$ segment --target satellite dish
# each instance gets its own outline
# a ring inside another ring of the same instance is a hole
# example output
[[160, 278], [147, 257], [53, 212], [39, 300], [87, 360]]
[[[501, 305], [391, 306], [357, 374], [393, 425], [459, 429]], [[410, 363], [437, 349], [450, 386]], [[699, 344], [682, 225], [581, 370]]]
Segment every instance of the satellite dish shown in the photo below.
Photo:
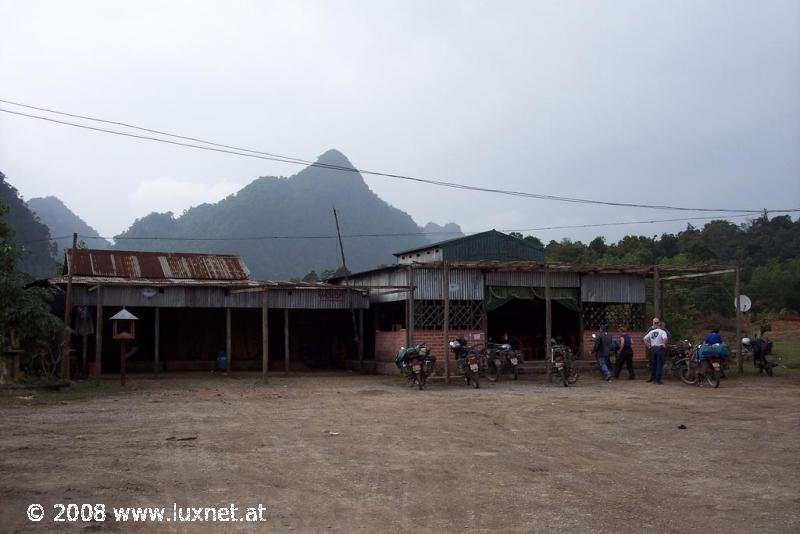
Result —
[[[739, 307], [742, 312], [746, 312], [750, 310], [752, 305], [751, 299], [745, 295], [739, 295]], [[734, 299], [734, 308], [736, 305], [736, 299]]]
[[156, 289], [152, 288], [144, 288], [141, 290], [141, 294], [146, 298], [151, 298], [157, 294], [158, 292]]

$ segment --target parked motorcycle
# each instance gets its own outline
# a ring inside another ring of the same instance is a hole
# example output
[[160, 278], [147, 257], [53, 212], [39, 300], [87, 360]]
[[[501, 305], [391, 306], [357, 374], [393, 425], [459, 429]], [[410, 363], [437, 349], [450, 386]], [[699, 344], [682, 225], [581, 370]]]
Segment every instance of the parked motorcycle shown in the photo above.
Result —
[[477, 350], [467, 344], [467, 340], [463, 337], [459, 337], [449, 343], [450, 349], [456, 354], [458, 372], [463, 375], [466, 385], [472, 384], [475, 388], [479, 388], [479, 381], [480, 363], [481, 359], [480, 354]]
[[401, 347], [395, 359], [396, 364], [408, 381], [408, 387], [417, 387], [420, 391], [424, 388], [428, 377], [433, 374], [435, 367], [435, 358], [425, 344], [421, 344], [410, 348]]
[[754, 367], [758, 369], [760, 374], [766, 372], [767, 376], [773, 376], [773, 368], [778, 366], [772, 354], [773, 342], [760, 338], [752, 340], [746, 336], [742, 340], [742, 345], [752, 353]]
[[711, 345], [697, 345], [694, 350], [692, 357], [690, 357], [688, 367], [681, 370], [681, 379], [688, 384], [696, 384], [700, 385], [704, 382], [713, 387], [718, 388], [720, 384], [720, 379], [724, 373], [724, 368], [730, 355], [730, 350], [728, 346], [722, 343]]
[[579, 372], [577, 367], [574, 363], [574, 358], [571, 350], [567, 345], [556, 343], [554, 339], [551, 348], [551, 353], [547, 361], [547, 370], [549, 382], [552, 382], [554, 374], [558, 376], [564, 387], [577, 382]]
[[513, 380], [517, 380], [522, 359], [522, 355], [520, 351], [512, 350], [511, 345], [507, 343], [503, 344], [489, 343], [485, 355], [485, 373], [487, 379], [493, 382], [497, 381], [503, 369], [509, 369]]
[[669, 345], [668, 350], [669, 360], [667, 364], [670, 372], [672, 376], [690, 385], [696, 384], [696, 380], [690, 381], [690, 374], [684, 372], [690, 365], [689, 361], [693, 354], [693, 346], [691, 341], [687, 340], [683, 340], [675, 344]]

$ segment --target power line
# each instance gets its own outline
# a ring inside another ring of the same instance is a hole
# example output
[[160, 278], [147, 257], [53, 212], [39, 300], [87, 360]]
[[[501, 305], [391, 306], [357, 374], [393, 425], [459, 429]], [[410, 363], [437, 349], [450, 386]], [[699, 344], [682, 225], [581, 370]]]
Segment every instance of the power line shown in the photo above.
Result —
[[[238, 237], [234, 236], [228, 237], [180, 237], [158, 236], [120, 236], [114, 237], [78, 235], [82, 239], [117, 241], [183, 241], [192, 242], [225, 241], [295, 240], [336, 239], [337, 235], [279, 235]], [[528, 232], [552, 230], [586, 228], [677, 222], [681, 222], [697, 220], [717, 220], [734, 218], [751, 217], [750, 212], [732, 215], [726, 215], [718, 217], [696, 217], [615, 222], [575, 225], [553, 226], [519, 229], [501, 229], [502, 232]], [[341, 238], [409, 237], [414, 236], [447, 235], [471, 235], [483, 232], [484, 231], [472, 232], [437, 231], [437, 232], [380, 233], [362, 234], [344, 234]], [[19, 244], [70, 239], [71, 235], [16, 242]]]
[[[0, 99], [0, 102], [75, 118], [116, 125], [165, 136], [202, 143], [211, 146], [205, 146], [96, 127], [0, 108], [2, 112], [105, 133], [165, 143], [184, 147], [223, 153], [298, 165], [302, 165], [404, 180], [451, 188], [562, 202], [651, 209], [681, 211], [738, 213], [762, 213], [764, 209], [698, 208], [616, 202], [550, 195], [466, 185], [457, 183], [368, 170], [317, 162], [261, 151], [254, 150], [208, 141], [193, 137], [179, 135], [117, 121], [112, 121], [58, 111]], [[767, 211], [785, 212], [794, 210], [776, 210], [771, 209]]]

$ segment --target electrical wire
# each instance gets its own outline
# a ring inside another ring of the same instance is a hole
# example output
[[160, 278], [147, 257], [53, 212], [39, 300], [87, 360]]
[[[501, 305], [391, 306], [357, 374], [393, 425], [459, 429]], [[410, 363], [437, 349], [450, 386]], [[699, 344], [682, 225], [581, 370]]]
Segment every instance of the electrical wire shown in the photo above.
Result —
[[[337, 239], [337, 235], [280, 235], [237, 237], [233, 236], [205, 237], [134, 236], [118, 236], [112, 237], [79, 235], [79, 238], [84, 239], [115, 241], [182, 241], [243, 241]], [[668, 222], [682, 222], [696, 220], [716, 220], [746, 217], [752, 217], [751, 213], [744, 213], [717, 217], [696, 217], [614, 222], [576, 225], [553, 226], [519, 229], [501, 229], [502, 232], [525, 232], [585, 228], [661, 223]], [[428, 232], [352, 234], [344, 234], [341, 238], [409, 237], [414, 236], [447, 235], [460, 235], [467, 236], [484, 232], [485, 231], [465, 232], [446, 231]], [[20, 244], [71, 239], [72, 235], [63, 236], [16, 242]]]
[[[605, 201], [601, 200], [558, 196], [474, 186], [438, 180], [427, 179], [403, 175], [329, 164], [254, 150], [208, 141], [193, 137], [179, 135], [133, 125], [117, 121], [112, 121], [58, 111], [0, 99], [0, 102], [66, 116], [121, 126], [166, 136], [203, 143], [211, 146], [205, 146], [102, 128], [26, 113], [0, 108], [5, 113], [36, 119], [99, 132], [170, 144], [184, 147], [223, 153], [298, 165], [302, 165], [404, 180], [450, 188], [545, 200], [574, 203], [662, 210], [705, 212], [744, 213], [762, 213], [764, 209], [699, 208], [663, 205], [654, 205]], [[772, 212], [782, 212], [798, 211], [797, 209], [781, 210], [767, 209]]]

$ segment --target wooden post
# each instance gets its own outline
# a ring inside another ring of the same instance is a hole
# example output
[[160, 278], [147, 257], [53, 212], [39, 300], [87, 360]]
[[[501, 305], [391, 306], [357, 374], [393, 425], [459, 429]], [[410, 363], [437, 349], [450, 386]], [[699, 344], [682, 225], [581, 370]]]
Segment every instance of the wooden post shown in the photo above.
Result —
[[95, 327], [96, 331], [95, 348], [95, 383], [99, 384], [101, 378], [102, 364], [102, 346], [103, 324], [103, 286], [97, 286], [96, 323]]
[[579, 310], [579, 326], [578, 349], [578, 355], [576, 355], [577, 358], [582, 360], [584, 357], [584, 341], [585, 329], [583, 311], [583, 304], [582, 299], [579, 295], [579, 302], [578, 300]]
[[284, 312], [284, 361], [285, 375], [288, 376], [290, 368], [290, 361], [289, 338], [289, 309], [285, 307]]
[[445, 384], [449, 386], [450, 378], [450, 372], [449, 361], [450, 357], [449, 344], [449, 287], [449, 273], [447, 263], [443, 261], [442, 270], [442, 286], [443, 308], [443, 318], [444, 358], [445, 380]]
[[126, 344], [123, 340], [120, 344], [120, 382], [122, 386], [126, 386]]
[[414, 280], [413, 269], [410, 264], [408, 267], [408, 277], [407, 275], [409, 289], [407, 296], [408, 319], [407, 328], [407, 347], [413, 346], [414, 342], [414, 323], [415, 319], [414, 308]]
[[232, 312], [231, 308], [226, 308], [226, 373], [231, 373], [232, 349]]
[[364, 373], [364, 310], [359, 308], [358, 325], [358, 352], [359, 364], [360, 372]]
[[549, 267], [545, 266], [544, 276], [545, 292], [545, 303], [546, 349], [545, 359], [549, 358], [552, 350], [552, 318], [551, 295], [551, 289], [550, 272]]
[[654, 314], [655, 317], [661, 318], [661, 285], [658, 266], [656, 265], [653, 269], [653, 292]]
[[489, 324], [488, 317], [488, 313], [486, 309], [486, 274], [484, 271], [482, 274], [484, 297], [482, 305], [482, 327], [484, 338], [484, 347], [488, 349], [488, 345], [489, 341], [488, 332]]
[[74, 259], [74, 255], [77, 245], [77, 233], [73, 233], [73, 242], [72, 247], [67, 254], [67, 287], [65, 299], [65, 310], [64, 319], [65, 327], [63, 339], [61, 368], [62, 380], [66, 381], [70, 381], [70, 364], [71, 342], [71, 322], [72, 300], [72, 286]]
[[262, 377], [265, 384], [268, 383], [268, 370], [269, 360], [268, 337], [268, 289], [265, 288], [262, 293], [261, 309], [262, 319]]
[[87, 368], [88, 352], [88, 335], [84, 334], [82, 337], [82, 354], [81, 363], [80, 376], [85, 376], [84, 373], [86, 373]]
[[742, 346], [741, 341], [742, 337], [741, 328], [741, 317], [740, 294], [740, 268], [737, 266], [735, 273], [735, 295], [736, 317], [736, 341], [738, 364], [738, 371], [740, 375], [744, 373], [744, 369], [742, 353]]
[[160, 308], [156, 307], [155, 309], [154, 330], [154, 376], [157, 378], [159, 374], [160, 360]]

